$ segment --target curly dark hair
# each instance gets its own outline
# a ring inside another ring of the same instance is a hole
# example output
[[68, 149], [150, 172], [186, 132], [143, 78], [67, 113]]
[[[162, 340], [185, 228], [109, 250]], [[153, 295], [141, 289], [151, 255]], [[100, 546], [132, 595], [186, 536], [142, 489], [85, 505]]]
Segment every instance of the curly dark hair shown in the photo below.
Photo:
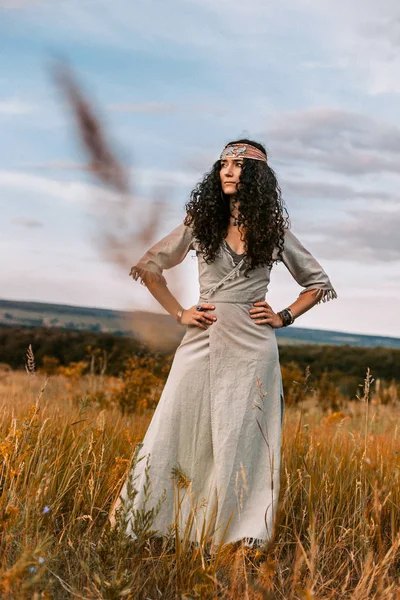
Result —
[[[239, 213], [238, 224], [243, 227], [245, 251], [245, 274], [259, 266], [265, 266], [272, 268], [273, 263], [281, 259], [284, 245], [284, 231], [289, 225], [289, 217], [281, 196], [281, 191], [275, 174], [269, 164], [262, 161], [244, 158], [237, 198], [239, 205]], [[191, 192], [190, 199], [185, 206], [187, 213], [184, 224], [191, 226], [204, 258], [208, 263], [214, 261], [221, 245], [226, 236], [230, 217], [230, 198], [222, 192], [220, 177], [221, 161], [217, 160], [210, 170]], [[246, 143], [255, 147], [268, 156], [263, 144], [246, 139], [239, 139], [228, 144]], [[278, 251], [277, 257], [273, 260], [273, 253], [276, 247]]]

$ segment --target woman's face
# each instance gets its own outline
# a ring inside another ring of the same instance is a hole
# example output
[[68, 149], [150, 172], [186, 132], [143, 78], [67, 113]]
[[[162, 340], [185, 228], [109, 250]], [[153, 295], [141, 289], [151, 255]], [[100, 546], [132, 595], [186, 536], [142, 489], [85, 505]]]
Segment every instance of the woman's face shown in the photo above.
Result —
[[241, 171], [244, 161], [244, 159], [232, 158], [226, 158], [221, 160], [220, 177], [221, 185], [223, 193], [227, 195], [234, 195], [237, 191], [237, 187], [240, 179]]

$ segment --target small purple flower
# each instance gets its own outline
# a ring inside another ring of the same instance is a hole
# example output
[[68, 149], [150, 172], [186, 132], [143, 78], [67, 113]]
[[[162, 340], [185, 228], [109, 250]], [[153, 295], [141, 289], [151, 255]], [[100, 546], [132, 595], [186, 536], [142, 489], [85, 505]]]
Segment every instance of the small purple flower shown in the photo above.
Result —
[[39, 564], [43, 564], [45, 561], [46, 560], [42, 557], [38, 557], [40, 558], [38, 560]]
[[36, 572], [36, 568], [34, 566], [30, 566], [29, 569], [30, 572], [32, 573]]
[[49, 506], [46, 505], [43, 509], [43, 514], [47, 514], [51, 510]]

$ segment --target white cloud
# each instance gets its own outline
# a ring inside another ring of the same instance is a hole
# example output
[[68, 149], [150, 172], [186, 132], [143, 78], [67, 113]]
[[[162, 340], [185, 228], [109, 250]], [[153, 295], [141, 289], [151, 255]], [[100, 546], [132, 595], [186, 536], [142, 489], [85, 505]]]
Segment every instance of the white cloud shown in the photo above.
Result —
[[109, 105], [106, 108], [110, 111], [124, 113], [158, 114], [183, 113], [199, 113], [212, 114], [218, 116], [222, 116], [228, 114], [230, 108], [226, 106], [217, 106], [202, 104], [197, 105], [171, 104], [152, 102], [138, 104], [132, 103], [121, 103]]
[[154, 114], [162, 113], [170, 114], [168, 113], [179, 111], [179, 106], [172, 104], [158, 103], [154, 102], [154, 103], [149, 102], [149, 103], [136, 104], [132, 103], [121, 103], [109, 105], [107, 109], [111, 111], [120, 112], [147, 113]]
[[40, 221], [36, 219], [25, 217], [17, 217], [13, 219], [12, 218], [12, 223], [15, 225], [30, 229], [33, 228], [39, 228], [43, 227], [43, 223]]
[[389, 209], [399, 205], [400, 201], [400, 196], [377, 189], [357, 189], [349, 185], [326, 181], [316, 181], [311, 179], [303, 180], [282, 179], [282, 188], [286, 194], [292, 195], [296, 197], [311, 198], [315, 198], [323, 200], [330, 200], [347, 202], [350, 200], [365, 200], [372, 201], [376, 200], [381, 203], [384, 202]]
[[42, 0], [0, 0], [0, 9], [2, 8], [11, 9], [15, 9], [22, 8], [33, 5], [36, 5], [42, 2]]
[[0, 100], [0, 115], [9, 116], [19, 116], [33, 113], [38, 109], [31, 104], [17, 99], [10, 99], [8, 100]]
[[[183, 170], [154, 168], [150, 167], [146, 168], [131, 167], [129, 170], [132, 176], [133, 183], [139, 179], [141, 184], [152, 187], [157, 186], [193, 186], [194, 182], [193, 169], [191, 172]], [[64, 194], [67, 191], [62, 189], [66, 182], [23, 173], [20, 178], [19, 172], [13, 172], [15, 176], [11, 176], [10, 172], [2, 179], [0, 170], [0, 186], [2, 181], [19, 188], [32, 185], [36, 188], [47, 189], [48, 193], [58, 195], [62, 191], [60, 198], [67, 199], [72, 199], [71, 193]], [[24, 168], [42, 171], [64, 171], [92, 173], [93, 169], [88, 164], [75, 162], [66, 160], [55, 160], [39, 163], [23, 163]], [[110, 201], [115, 201], [120, 199], [120, 195], [105, 190], [92, 184], [83, 184], [80, 182], [71, 182], [75, 185], [80, 192], [75, 196], [75, 201], [82, 199], [82, 193], [90, 192], [91, 194], [98, 193], [105, 194]], [[196, 168], [195, 176], [201, 176], [202, 171]]]
[[319, 107], [309, 109], [276, 114], [265, 134], [273, 149], [274, 156], [289, 163], [305, 163], [349, 175], [362, 175], [387, 172], [399, 175], [400, 143], [400, 129], [392, 124], [352, 111]]
[[327, 2], [315, 0], [286, 0], [286, 6], [293, 6], [296, 1], [297, 9], [307, 13], [322, 37], [325, 49], [330, 51], [332, 66], [347, 72], [347, 90], [356, 89], [374, 95], [392, 93], [400, 93], [400, 56], [397, 51], [400, 10], [398, 0], [382, 0], [378, 2], [371, 0], [335, 0], [335, 2]]
[[20, 171], [14, 171], [0, 170], [0, 187], [11, 190], [24, 191], [37, 194], [70, 203], [79, 203], [86, 205], [95, 197], [99, 197], [107, 199], [107, 201], [120, 201], [120, 196], [109, 191], [101, 187], [76, 181], [64, 181], [31, 174]]
[[[338, 0], [334, 2], [311, 0], [283, 0], [277, 4], [270, 1], [250, 0], [244, 2], [197, 0], [188, 3], [183, 0], [172, 0], [164, 4], [153, 0], [138, 0], [133, 3], [126, 0], [115, 0], [112, 5], [98, 0], [86, 0], [85, 2], [37, 3], [37, 10], [28, 14], [33, 26], [42, 28], [44, 22], [54, 32], [61, 30], [65, 39], [75, 40], [87, 36], [93, 44], [134, 51], [144, 49], [152, 55], [158, 54], [162, 46], [164, 57], [181, 49], [202, 58], [215, 59], [229, 68], [232, 55], [248, 71], [252, 68], [265, 76], [266, 66], [279, 63], [283, 69], [287, 68], [288, 60], [306, 70], [322, 67], [347, 71], [346, 86], [366, 89], [372, 94], [400, 91], [400, 58], [394, 47], [397, 41], [399, 9], [397, 0], [383, 0], [377, 3], [372, 0]], [[2, 1], [3, 5], [15, 4], [14, 0]], [[30, 5], [20, 0], [16, 5]]]
[[[138, 176], [143, 183], [153, 186], [154, 185], [161, 186], [166, 185], [173, 186], [194, 187], [195, 178], [192, 173], [182, 170], [177, 170], [171, 169], [171, 170], [155, 168], [133, 168], [132, 171], [133, 177]], [[201, 177], [200, 171], [196, 174]]]
[[318, 222], [308, 221], [302, 223], [298, 221], [296, 225], [298, 230], [308, 236], [314, 237], [313, 245], [317, 253], [323, 257], [329, 259], [362, 264], [377, 265], [384, 263], [392, 263], [394, 271], [397, 272], [400, 265], [400, 208], [396, 210], [388, 212], [370, 210], [358, 211], [351, 210], [347, 211], [347, 218], [339, 218], [335, 221]]

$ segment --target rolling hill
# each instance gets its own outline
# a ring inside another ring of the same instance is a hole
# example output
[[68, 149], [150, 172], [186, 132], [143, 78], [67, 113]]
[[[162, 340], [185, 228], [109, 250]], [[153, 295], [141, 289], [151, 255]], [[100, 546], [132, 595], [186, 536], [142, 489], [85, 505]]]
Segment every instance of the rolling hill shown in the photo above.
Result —
[[[8, 300], [0, 300], [0, 326], [38, 327], [61, 328], [80, 331], [105, 332], [122, 335], [130, 335], [140, 340], [145, 336], [157, 336], [163, 339], [165, 345], [176, 345], [182, 337], [183, 329], [167, 315], [143, 311], [123, 311], [37, 302], [27, 302]], [[275, 330], [279, 344], [322, 344], [345, 345], [364, 347], [377, 347], [400, 348], [400, 339], [383, 336], [363, 335], [332, 331], [309, 329], [291, 326], [287, 328]]]

